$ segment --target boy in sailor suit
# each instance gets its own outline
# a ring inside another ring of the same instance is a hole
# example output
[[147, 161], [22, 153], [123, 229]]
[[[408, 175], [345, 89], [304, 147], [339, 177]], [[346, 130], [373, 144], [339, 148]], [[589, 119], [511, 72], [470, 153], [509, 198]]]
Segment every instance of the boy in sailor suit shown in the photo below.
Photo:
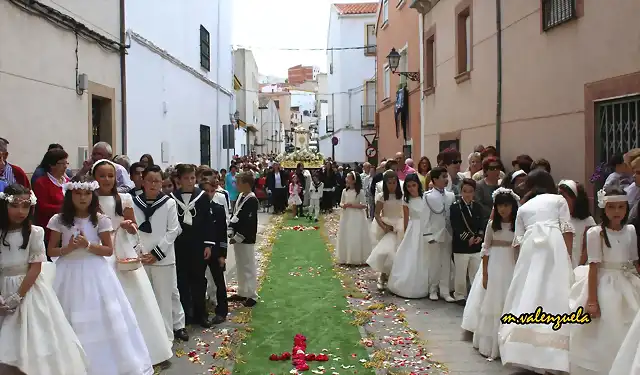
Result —
[[151, 165], [143, 171], [143, 193], [134, 197], [134, 212], [137, 223], [141, 223], [138, 227], [141, 245], [150, 252], [142, 257], [146, 272], [149, 278], [169, 336], [185, 341], [189, 339], [185, 326], [185, 316], [177, 291], [177, 283], [174, 242], [181, 232], [175, 201], [161, 192], [162, 182], [162, 169], [156, 165]]
[[424, 223], [423, 236], [425, 237], [426, 247], [429, 254], [429, 299], [438, 301], [438, 292], [443, 299], [448, 302], [455, 302], [451, 295], [451, 268], [452, 246], [452, 232], [450, 220], [450, 207], [456, 198], [452, 192], [446, 190], [448, 183], [448, 177], [447, 170], [443, 167], [436, 167], [429, 172], [434, 188], [424, 193], [424, 199], [427, 206]]
[[210, 206], [213, 223], [212, 229], [214, 236], [214, 244], [212, 248], [211, 256], [208, 261], [208, 266], [212, 276], [213, 282], [216, 288], [216, 298], [215, 317], [211, 320], [212, 324], [219, 324], [225, 321], [228, 313], [227, 289], [224, 275], [227, 255], [227, 219], [225, 207], [211, 200]]
[[208, 318], [206, 310], [206, 284], [205, 273], [207, 261], [211, 256], [212, 248], [215, 243], [212, 230], [213, 222], [211, 215], [208, 197], [205, 192], [196, 186], [195, 166], [190, 164], [178, 164], [176, 170], [181, 188], [171, 193], [177, 205], [178, 217], [182, 230], [175, 243], [178, 287], [183, 308], [187, 317], [187, 324], [192, 323], [198, 324], [204, 328], [210, 328], [212, 324]]
[[230, 221], [230, 239], [229, 243], [234, 245], [237, 272], [238, 290], [237, 294], [228, 299], [232, 301], [242, 301], [246, 307], [250, 307], [255, 306], [257, 297], [257, 269], [255, 259], [255, 245], [257, 234], [259, 202], [252, 190], [254, 182], [254, 176], [250, 173], [243, 172], [236, 175], [236, 182], [238, 190], [240, 194], [235, 204], [232, 217]]

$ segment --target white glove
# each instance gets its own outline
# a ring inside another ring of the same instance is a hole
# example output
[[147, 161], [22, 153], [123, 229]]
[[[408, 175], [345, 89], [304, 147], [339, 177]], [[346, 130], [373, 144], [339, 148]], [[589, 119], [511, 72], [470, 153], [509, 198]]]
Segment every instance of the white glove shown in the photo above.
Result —
[[8, 309], [13, 310], [14, 310], [19, 306], [23, 299], [17, 292], [9, 296], [5, 301], [5, 305]]
[[0, 316], [5, 316], [10, 314], [14, 312], [15, 311], [11, 309], [7, 306], [6, 305], [4, 298], [0, 296]]

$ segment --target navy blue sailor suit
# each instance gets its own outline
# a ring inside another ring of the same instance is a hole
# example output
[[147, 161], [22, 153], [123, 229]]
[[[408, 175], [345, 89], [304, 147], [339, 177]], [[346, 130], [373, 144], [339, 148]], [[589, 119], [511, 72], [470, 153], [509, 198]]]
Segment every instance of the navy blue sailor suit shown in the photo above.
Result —
[[228, 314], [228, 306], [226, 284], [224, 272], [226, 269], [226, 264], [221, 264], [221, 257], [226, 261], [228, 248], [227, 223], [227, 214], [224, 206], [212, 200], [210, 206], [213, 223], [213, 227], [211, 229], [213, 233], [213, 243], [211, 255], [207, 263], [216, 289], [216, 301], [215, 314], [225, 319]]
[[204, 251], [206, 247], [213, 248], [214, 244], [213, 222], [210, 210], [210, 203], [208, 197], [203, 190], [195, 187], [192, 193], [183, 192], [181, 188], [170, 194], [176, 201], [178, 212], [178, 217], [182, 230], [175, 242], [176, 263], [178, 284], [178, 289], [180, 293], [180, 299], [187, 317], [187, 323], [203, 323], [207, 321], [206, 302], [206, 284], [205, 273], [207, 262], [204, 258]]

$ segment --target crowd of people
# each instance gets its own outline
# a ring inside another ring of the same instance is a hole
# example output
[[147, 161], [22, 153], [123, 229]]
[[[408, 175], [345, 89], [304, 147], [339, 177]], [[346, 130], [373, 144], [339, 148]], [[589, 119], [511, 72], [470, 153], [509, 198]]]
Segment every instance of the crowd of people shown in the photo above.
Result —
[[[89, 158], [77, 172], [69, 171], [68, 155], [61, 145], [51, 144], [30, 180], [20, 167], [8, 162], [8, 140], [0, 139], [0, 317], [0, 373], [68, 375], [93, 374], [154, 374], [153, 364], [165, 369], [171, 365], [173, 339], [189, 341], [186, 324], [194, 324], [206, 328], [226, 321], [229, 301], [237, 301], [250, 308], [257, 303], [257, 273], [254, 247], [257, 235], [259, 202], [254, 193], [256, 174], [244, 165], [232, 164], [226, 176], [208, 167], [182, 163], [163, 171], [149, 155], [143, 155], [139, 162], [132, 163], [124, 156], [113, 156], [111, 146], [103, 141], [95, 145]], [[224, 273], [229, 245], [235, 253], [238, 287], [237, 293], [228, 297]], [[215, 286], [215, 306], [211, 319], [206, 302], [207, 286]], [[231, 188], [228, 192], [219, 183], [225, 178]]]
[[458, 150], [446, 149], [438, 155], [435, 168], [425, 156], [416, 165], [400, 153], [393, 159], [383, 161], [378, 169], [365, 163], [362, 173], [347, 171], [340, 203], [342, 209], [336, 249], [338, 262], [352, 266], [366, 265], [378, 273], [377, 287], [404, 298], [426, 298], [465, 305], [461, 328], [473, 334], [473, 346], [488, 359], [501, 358], [503, 364], [541, 373], [630, 375], [640, 371], [640, 278], [638, 272], [639, 249], [636, 228], [640, 223], [636, 212], [640, 195], [640, 148], [614, 157], [608, 162], [611, 170], [596, 198], [600, 219], [598, 225], [590, 212], [590, 203], [583, 184], [569, 179], [554, 182], [549, 161], [522, 154], [512, 161], [512, 171], [506, 171], [494, 147], [478, 147], [468, 158], [468, 170], [461, 171], [462, 158]]
[[[640, 200], [640, 149], [609, 159], [610, 170], [597, 197], [600, 225], [593, 219], [584, 185], [569, 179], [553, 181], [550, 162], [520, 154], [507, 172], [495, 148], [478, 146], [467, 158], [467, 170], [460, 170], [464, 160], [456, 149], [441, 151], [434, 165], [424, 156], [417, 163], [400, 153], [376, 166], [369, 163], [339, 164], [329, 159], [321, 168], [307, 170], [302, 162], [294, 169], [284, 169], [273, 155], [236, 156], [228, 169], [214, 170], [209, 166], [180, 163], [162, 170], [147, 153], [134, 163], [125, 155], [114, 156], [110, 145], [100, 141], [78, 171], [69, 170], [68, 154], [60, 144], [51, 144], [30, 178], [20, 167], [9, 162], [8, 141], [0, 137], [0, 373], [5, 374], [153, 374], [153, 365], [170, 366], [172, 340], [189, 340], [186, 323], [208, 327], [226, 321], [229, 300], [251, 307], [258, 303], [255, 252], [259, 209], [281, 215], [290, 209], [292, 216], [317, 221], [320, 215], [341, 207], [336, 253], [339, 264], [368, 266], [378, 273], [377, 287], [405, 298], [427, 298], [465, 305], [461, 328], [473, 333], [473, 346], [486, 357], [538, 372], [627, 375], [640, 371], [640, 280], [638, 273], [637, 205]], [[238, 292], [228, 297], [224, 273], [228, 248], [235, 254]], [[207, 293], [216, 305], [208, 312]], [[546, 313], [549, 321], [539, 320]]]

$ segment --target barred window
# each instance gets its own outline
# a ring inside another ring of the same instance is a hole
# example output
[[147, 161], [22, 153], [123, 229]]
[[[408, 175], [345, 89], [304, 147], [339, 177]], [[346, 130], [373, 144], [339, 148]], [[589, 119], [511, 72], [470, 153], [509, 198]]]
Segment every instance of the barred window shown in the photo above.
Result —
[[576, 18], [577, 15], [576, 10], [576, 0], [542, 0], [542, 14], [543, 30], [545, 31]]

